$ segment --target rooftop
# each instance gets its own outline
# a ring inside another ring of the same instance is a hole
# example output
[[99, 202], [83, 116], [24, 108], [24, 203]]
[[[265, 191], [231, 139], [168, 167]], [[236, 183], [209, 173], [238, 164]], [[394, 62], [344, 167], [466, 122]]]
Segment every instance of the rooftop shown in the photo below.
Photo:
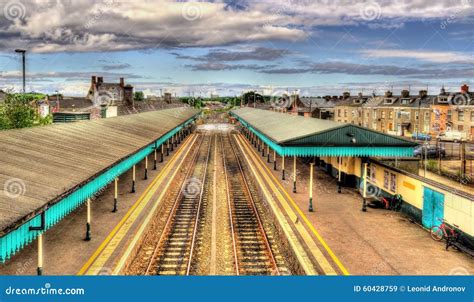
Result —
[[88, 121], [79, 123], [57, 124], [31, 128], [0, 131], [0, 183], [16, 185], [22, 194], [11, 194], [7, 185], [0, 187], [0, 234], [4, 233], [36, 215], [46, 208], [58, 202], [91, 180], [106, 172], [115, 165], [153, 143], [167, 133], [196, 115], [198, 110], [183, 107], [118, 117]]

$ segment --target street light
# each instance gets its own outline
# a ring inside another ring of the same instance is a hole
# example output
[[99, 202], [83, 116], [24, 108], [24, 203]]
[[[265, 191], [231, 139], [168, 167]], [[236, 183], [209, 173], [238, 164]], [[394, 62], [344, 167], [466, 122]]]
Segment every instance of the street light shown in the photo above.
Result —
[[22, 69], [23, 87], [23, 93], [27, 92], [26, 91], [25, 86], [26, 86], [25, 81], [25, 56], [26, 50], [22, 49], [15, 49], [16, 54], [17, 53], [20, 53], [22, 56]]

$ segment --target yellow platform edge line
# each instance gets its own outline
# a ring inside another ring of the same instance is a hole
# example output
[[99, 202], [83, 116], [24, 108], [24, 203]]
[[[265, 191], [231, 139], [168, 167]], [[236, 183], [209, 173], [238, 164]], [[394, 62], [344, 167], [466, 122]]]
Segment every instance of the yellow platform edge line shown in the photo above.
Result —
[[[300, 216], [301, 216], [303, 220], [310, 229], [312, 233], [313, 233], [324, 248], [327, 251], [331, 258], [336, 264], [343, 274], [344, 275], [351, 275], [323, 238], [315, 228], [303, 212], [296, 203], [286, 191], [280, 183], [266, 165], [262, 163], [262, 166], [266, 169], [268, 174], [272, 177], [278, 186], [286, 196]], [[249, 145], [248, 141], [244, 137], [243, 141], [248, 145]], [[258, 157], [259, 161], [262, 162], [262, 160]], [[254, 152], [253, 148], [249, 148]], [[240, 133], [239, 136], [243, 137]]]
[[240, 143], [241, 147], [246, 149], [248, 154], [252, 158], [253, 164], [260, 172], [259, 172], [268, 184], [268, 185], [274, 193], [279, 203], [297, 231], [307, 246], [308, 249], [315, 259], [325, 275], [337, 275], [337, 273], [331, 264], [330, 264], [328, 259], [317, 245], [315, 241], [303, 224], [298, 223], [294, 223], [298, 216], [273, 181], [269, 177], [267, 173], [263, 169], [258, 154], [254, 152], [246, 145], [244, 140], [240, 137], [236, 137]]
[[[138, 243], [139, 239], [146, 230], [148, 225], [151, 220], [156, 214], [156, 210], [166, 194], [171, 184], [171, 181], [168, 181], [158, 197], [155, 202], [152, 208], [143, 221], [140, 226], [137, 232], [134, 236], [131, 242], [128, 246], [126, 250], [120, 258], [112, 273], [114, 275], [119, 275], [125, 266], [127, 260], [135, 247]], [[188, 148], [178, 165], [176, 169], [170, 170], [175, 172], [173, 172], [170, 177], [170, 180], [173, 180], [178, 172], [180, 167], [182, 166], [192, 148]], [[169, 166], [164, 168], [169, 170], [173, 167]]]
[[143, 200], [146, 195], [150, 191], [157, 181], [161, 178], [164, 171], [177, 159], [184, 150], [183, 146], [187, 145], [192, 137], [195, 136], [191, 135], [186, 138], [184, 143], [180, 147], [177, 151], [172, 157], [166, 164], [165, 166], [145, 190], [120, 221], [109, 234], [88, 260], [82, 267], [76, 275], [84, 275], [89, 268], [97, 258], [104, 249], [109, 242], [110, 242], [117, 232], [127, 220], [128, 218]]

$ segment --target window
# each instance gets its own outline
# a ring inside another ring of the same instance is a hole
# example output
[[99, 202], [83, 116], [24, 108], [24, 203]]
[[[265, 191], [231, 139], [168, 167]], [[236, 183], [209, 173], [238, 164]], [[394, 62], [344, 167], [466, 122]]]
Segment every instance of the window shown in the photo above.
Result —
[[347, 117], [347, 109], [345, 109], [344, 112], [344, 117]]
[[393, 111], [390, 111], [389, 114], [389, 118], [392, 119], [393, 119]]
[[383, 111], [381, 113], [381, 118], [385, 119], [386, 117], [386, 113], [387, 112]]
[[392, 173], [390, 173], [390, 189], [392, 192], [396, 192], [397, 187], [396, 182], [396, 174]]
[[341, 109], [338, 109], [338, 114], [337, 112], [338, 117], [341, 117]]
[[471, 121], [474, 121], [474, 110], [472, 111], [471, 112], [471, 119], [470, 117]]
[[464, 121], [464, 111], [460, 110], [459, 112], [458, 110], [458, 121]]
[[447, 117], [448, 121], [452, 120], [452, 110], [448, 110], [447, 113]]
[[384, 171], [384, 185], [383, 183], [384, 188], [388, 190], [389, 188], [389, 172], [385, 170]]
[[419, 118], [419, 112], [417, 111], [415, 111], [415, 120], [418, 120]]
[[463, 131], [464, 129], [463, 130], [463, 125], [458, 125], [458, 131]]
[[375, 165], [369, 164], [367, 166], [367, 179], [369, 180], [376, 181], [376, 169]]

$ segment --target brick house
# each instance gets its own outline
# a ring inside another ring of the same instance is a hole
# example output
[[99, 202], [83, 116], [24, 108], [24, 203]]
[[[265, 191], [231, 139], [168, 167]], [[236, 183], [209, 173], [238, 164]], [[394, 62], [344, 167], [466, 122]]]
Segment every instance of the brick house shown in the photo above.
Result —
[[91, 81], [91, 85], [86, 98], [92, 102], [97, 105], [105, 105], [103, 104], [119, 106], [120, 105], [134, 105], [133, 92], [133, 86], [129, 85], [130, 84], [125, 85], [124, 78], [120, 78], [119, 83], [106, 83], [103, 81], [103, 77], [92, 76]]

